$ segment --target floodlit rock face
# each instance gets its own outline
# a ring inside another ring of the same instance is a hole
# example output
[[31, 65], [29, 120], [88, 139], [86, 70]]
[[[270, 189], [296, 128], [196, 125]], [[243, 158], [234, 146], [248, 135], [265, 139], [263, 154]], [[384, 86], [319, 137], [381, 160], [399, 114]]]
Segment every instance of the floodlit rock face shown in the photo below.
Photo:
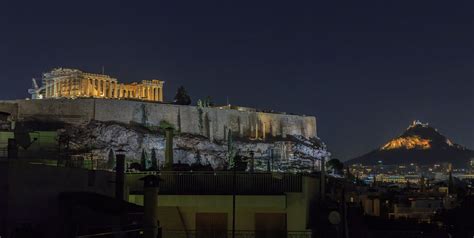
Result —
[[471, 158], [474, 158], [474, 152], [464, 147], [454, 143], [443, 135], [436, 129], [430, 126], [426, 123], [422, 123], [418, 121], [414, 121], [401, 135], [391, 140], [378, 149], [372, 151], [367, 154], [361, 156], [347, 162], [349, 164], [364, 164], [371, 165], [379, 163], [388, 164], [403, 164], [416, 163], [422, 165], [426, 165], [447, 162], [459, 167], [466, 167]]
[[[92, 151], [95, 158], [106, 162], [111, 149], [115, 151], [123, 149], [129, 162], [140, 162], [143, 152], [148, 159], [154, 149], [161, 166], [164, 162], [165, 136], [159, 131], [152, 131], [140, 126], [132, 126], [118, 123], [94, 121], [84, 126], [70, 126], [61, 131], [61, 136], [68, 138], [70, 149], [77, 155], [87, 157], [85, 151]], [[266, 140], [247, 140], [237, 139], [231, 143], [240, 156], [249, 159], [253, 156], [255, 160], [255, 170], [267, 170], [269, 166], [272, 171], [308, 171], [319, 168], [319, 160], [324, 157], [329, 157], [330, 153], [326, 151], [325, 145], [317, 138], [308, 139], [302, 136], [288, 136], [284, 138], [274, 138]], [[228, 164], [227, 157], [228, 149], [228, 142], [221, 140], [212, 140], [203, 136], [183, 133], [179, 133], [173, 138], [174, 156], [174, 163], [209, 165], [218, 170], [227, 168]]]
[[394, 139], [389, 142], [381, 148], [381, 150], [385, 150], [402, 149], [427, 149], [431, 148], [430, 142], [432, 141], [428, 139], [424, 139], [419, 136], [407, 136], [409, 137], [405, 137]]

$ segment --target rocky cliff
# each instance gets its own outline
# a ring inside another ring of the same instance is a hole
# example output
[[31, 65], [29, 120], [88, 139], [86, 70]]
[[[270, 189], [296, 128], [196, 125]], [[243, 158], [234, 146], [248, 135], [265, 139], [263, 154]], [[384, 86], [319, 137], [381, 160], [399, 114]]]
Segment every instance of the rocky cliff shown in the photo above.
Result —
[[[128, 162], [139, 162], [143, 156], [150, 158], [152, 150], [156, 155], [160, 165], [164, 164], [165, 135], [159, 130], [153, 130], [140, 126], [133, 126], [126, 124], [92, 121], [91, 123], [81, 126], [69, 126], [60, 131], [60, 136], [67, 139], [69, 150], [77, 156], [88, 156], [86, 152], [92, 151], [94, 158], [106, 161], [111, 150], [116, 151], [120, 149], [125, 151]], [[324, 144], [317, 138], [307, 139], [301, 136], [288, 136], [284, 138], [274, 138], [266, 140], [235, 139], [232, 143], [239, 155], [245, 158], [255, 158], [255, 170], [267, 170], [269, 166], [272, 171], [309, 171], [318, 166], [321, 158], [330, 156]], [[178, 133], [174, 136], [173, 145], [174, 163], [208, 165], [217, 170], [225, 169], [228, 165], [227, 156], [228, 141], [218, 140], [212, 141], [203, 136], [183, 133]]]

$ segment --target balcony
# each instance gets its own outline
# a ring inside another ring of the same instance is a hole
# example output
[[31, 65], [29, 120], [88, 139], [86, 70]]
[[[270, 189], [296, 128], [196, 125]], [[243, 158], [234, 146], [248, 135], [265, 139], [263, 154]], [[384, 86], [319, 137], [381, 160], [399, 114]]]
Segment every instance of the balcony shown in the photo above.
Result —
[[[234, 177], [232, 172], [221, 171], [219, 172], [187, 172], [163, 171], [155, 174], [159, 175], [162, 180], [160, 184], [160, 194], [167, 195], [231, 195], [234, 191], [233, 181]], [[302, 174], [280, 173], [276, 174], [268, 173], [255, 173], [237, 172], [235, 175], [235, 193], [241, 195], [277, 195], [292, 192], [297, 193], [302, 192]], [[139, 179], [151, 173], [126, 173], [126, 181], [130, 194], [143, 194], [143, 182]]]

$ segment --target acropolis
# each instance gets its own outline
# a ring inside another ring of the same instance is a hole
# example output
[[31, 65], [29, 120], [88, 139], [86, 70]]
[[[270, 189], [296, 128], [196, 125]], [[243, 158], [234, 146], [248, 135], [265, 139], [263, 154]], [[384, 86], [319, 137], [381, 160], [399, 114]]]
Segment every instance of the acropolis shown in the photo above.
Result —
[[127, 84], [119, 83], [117, 79], [104, 74], [87, 73], [77, 69], [61, 68], [57, 68], [49, 72], [43, 74], [42, 79], [42, 85], [40, 88], [34, 78], [33, 81], [33, 88], [28, 91], [32, 95], [32, 99], [67, 98], [96, 98], [119, 99], [132, 99], [136, 100], [162, 102], [163, 100], [163, 87], [164, 81], [158, 80], [143, 80], [139, 83], [135, 82]]

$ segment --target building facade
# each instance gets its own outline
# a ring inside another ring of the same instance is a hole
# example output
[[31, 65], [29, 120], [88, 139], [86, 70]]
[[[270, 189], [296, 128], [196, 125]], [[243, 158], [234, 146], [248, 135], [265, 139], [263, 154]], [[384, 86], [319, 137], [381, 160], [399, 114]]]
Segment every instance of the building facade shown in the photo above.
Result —
[[[160, 175], [161, 181], [159, 187], [157, 215], [162, 231], [162, 238], [209, 237], [232, 237], [233, 231], [236, 237], [277, 238], [310, 238], [317, 223], [311, 210], [318, 201], [319, 195], [319, 177], [307, 175], [287, 173], [281, 173], [276, 177], [270, 173], [252, 173], [240, 172], [235, 175], [236, 183], [233, 187], [233, 173], [223, 172], [205, 172], [201, 171], [185, 172], [161, 171]], [[140, 206], [144, 206], [144, 194], [142, 178], [150, 173], [132, 173], [126, 173], [126, 196], [129, 202]], [[233, 194], [235, 194], [235, 210], [233, 210]]]
[[32, 95], [32, 99], [65, 98], [86, 98], [90, 97], [95, 98], [122, 99], [132, 99], [146, 101], [152, 101], [163, 102], [163, 81], [159, 80], [143, 80], [139, 83], [135, 82], [129, 84], [119, 83], [117, 79], [104, 74], [96, 74], [83, 72], [77, 69], [57, 68], [48, 73], [44, 73], [42, 79], [42, 87], [38, 87], [34, 79], [33, 82], [33, 89], [29, 90]]

